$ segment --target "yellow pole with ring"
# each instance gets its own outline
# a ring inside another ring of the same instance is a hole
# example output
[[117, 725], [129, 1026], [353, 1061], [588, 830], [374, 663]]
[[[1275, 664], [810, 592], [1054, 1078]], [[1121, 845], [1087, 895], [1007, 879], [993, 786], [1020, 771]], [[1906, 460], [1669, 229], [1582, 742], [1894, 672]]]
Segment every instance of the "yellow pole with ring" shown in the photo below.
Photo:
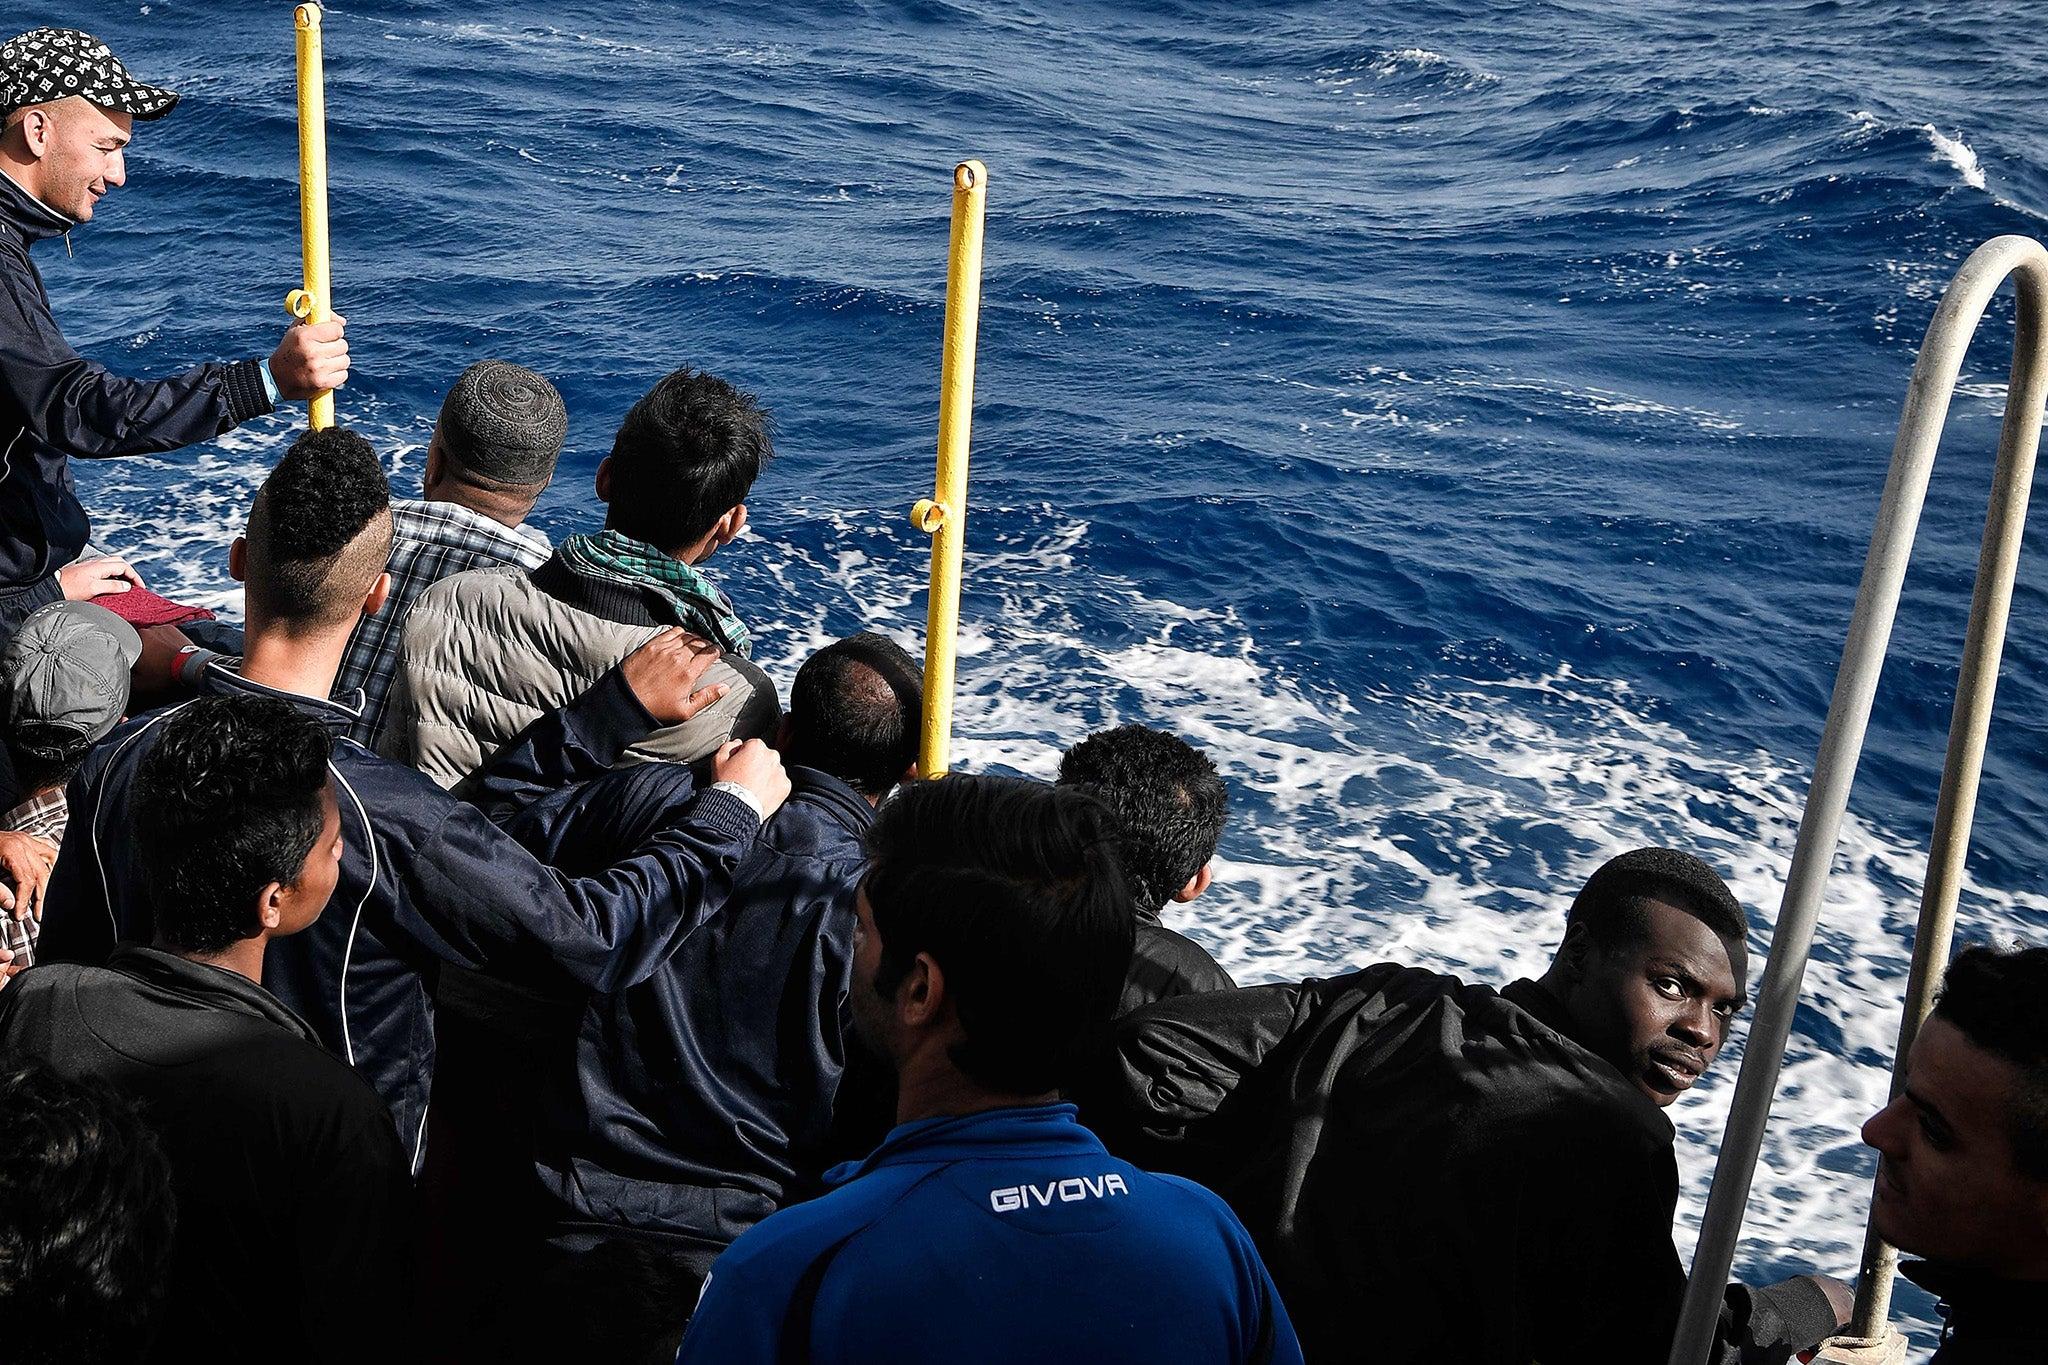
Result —
[[[322, 323], [331, 317], [323, 56], [320, 5], [306, 2], [295, 8], [300, 167], [303, 287], [287, 294], [286, 310], [301, 323]], [[334, 425], [334, 400], [332, 390], [316, 394], [309, 403], [309, 424], [316, 430]]]
[[974, 377], [980, 297], [987, 169], [977, 160], [961, 162], [955, 169], [943, 352], [936, 480], [933, 496], [917, 502], [911, 512], [912, 525], [934, 536], [930, 573], [922, 728], [919, 761], [921, 776], [934, 779], [947, 772], [949, 764]]

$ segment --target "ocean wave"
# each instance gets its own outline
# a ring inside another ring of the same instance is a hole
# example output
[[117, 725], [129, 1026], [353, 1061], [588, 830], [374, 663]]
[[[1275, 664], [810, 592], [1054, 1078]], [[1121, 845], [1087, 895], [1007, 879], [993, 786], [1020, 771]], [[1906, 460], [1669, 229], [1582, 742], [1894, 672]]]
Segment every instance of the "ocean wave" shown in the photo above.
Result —
[[1500, 84], [1501, 77], [1491, 71], [1433, 50], [1417, 47], [1378, 49], [1336, 57], [1314, 67], [1316, 84], [1364, 96], [1380, 85], [1419, 85], [1450, 92], [1469, 92]]
[[1957, 172], [1963, 185], [1981, 191], [1986, 188], [1985, 174], [1979, 157], [1963, 138], [1961, 131], [1952, 136], [1931, 123], [1909, 123], [1887, 122], [1868, 110], [1854, 110], [1845, 115], [1859, 133], [1869, 137], [1884, 134], [1916, 134], [1923, 138], [1934, 159], [1947, 165]]
[[[1176, 917], [1245, 983], [1329, 974], [1383, 959], [1413, 962], [1495, 984], [1541, 970], [1559, 935], [1570, 890], [1612, 851], [1648, 842], [1690, 847], [1720, 868], [1756, 915], [1759, 965], [1804, 795], [1805, 771], [1762, 752], [1713, 753], [1670, 722], [1652, 718], [1628, 683], [1557, 670], [1490, 681], [1426, 680], [1409, 689], [1354, 694], [1292, 676], [1229, 606], [1182, 603], [1086, 561], [1090, 523], [1040, 507], [979, 509], [960, 639], [956, 753], [960, 767], [1050, 777], [1061, 749], [1094, 729], [1128, 720], [1165, 725], [1208, 751], [1233, 789], [1233, 813], [1212, 892]], [[1909, 840], [1850, 815], [1806, 985], [1806, 1024], [1794, 1035], [1742, 1257], [1751, 1270], [1853, 1269], [1870, 1166], [1856, 1129], [1884, 1099], [1923, 852]], [[837, 635], [873, 627], [921, 649], [924, 545], [890, 518], [799, 497], [768, 512], [715, 566], [755, 628], [759, 661], [785, 688], [802, 658]], [[294, 430], [275, 417], [231, 433], [197, 460], [98, 463], [91, 497], [126, 511], [101, 529], [108, 547], [129, 555], [156, 589], [236, 615], [241, 595], [225, 576], [225, 548], [246, 515], [248, 496]], [[1683, 1229], [1696, 1228], [1740, 1049], [1739, 1036], [1716, 1071], [1680, 1109]], [[350, 420], [384, 451], [395, 485], [409, 484], [423, 455], [417, 422], [372, 400], [355, 399]], [[2048, 900], [1968, 885], [1962, 913], [1965, 937], [2048, 925]], [[1046, 587], [1086, 575], [1092, 603], [1120, 624], [1111, 637], [1084, 628], [1069, 598]], [[1655, 411], [1668, 407], [1597, 390], [1567, 390], [1564, 401]]]

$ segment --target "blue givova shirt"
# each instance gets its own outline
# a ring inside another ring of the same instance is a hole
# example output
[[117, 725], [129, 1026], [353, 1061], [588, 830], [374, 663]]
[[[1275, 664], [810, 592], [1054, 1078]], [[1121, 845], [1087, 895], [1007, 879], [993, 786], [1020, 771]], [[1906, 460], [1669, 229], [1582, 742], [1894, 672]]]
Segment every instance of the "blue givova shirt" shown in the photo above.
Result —
[[1220, 1198], [1191, 1181], [1145, 1172], [1112, 1157], [1067, 1104], [1056, 1104], [921, 1121], [896, 1128], [870, 1158], [829, 1172], [830, 1194], [777, 1213], [744, 1234], [718, 1259], [677, 1358], [682, 1363], [811, 1361], [823, 1365], [920, 1362], [1009, 1362], [1297, 1365], [1303, 1354], [1251, 1237]]

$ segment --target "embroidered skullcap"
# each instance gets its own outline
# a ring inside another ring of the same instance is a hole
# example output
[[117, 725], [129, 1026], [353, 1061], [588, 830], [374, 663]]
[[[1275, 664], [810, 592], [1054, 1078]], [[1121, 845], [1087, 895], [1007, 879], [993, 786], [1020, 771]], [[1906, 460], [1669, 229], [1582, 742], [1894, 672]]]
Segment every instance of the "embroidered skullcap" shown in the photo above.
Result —
[[566, 437], [567, 415], [562, 397], [546, 378], [522, 366], [488, 359], [466, 369], [448, 393], [439, 415], [439, 431], [444, 451], [460, 472], [493, 484], [523, 486], [549, 481]]

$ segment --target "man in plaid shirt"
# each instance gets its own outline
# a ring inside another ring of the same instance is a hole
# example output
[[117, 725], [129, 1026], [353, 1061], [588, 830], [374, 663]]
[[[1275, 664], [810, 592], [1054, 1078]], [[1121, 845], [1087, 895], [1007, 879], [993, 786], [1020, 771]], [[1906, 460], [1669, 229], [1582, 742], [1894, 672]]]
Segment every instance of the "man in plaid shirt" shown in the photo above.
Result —
[[566, 434], [567, 415], [562, 398], [548, 380], [529, 369], [492, 359], [472, 366], [462, 374], [444, 401], [428, 451], [421, 500], [394, 500], [390, 596], [381, 611], [362, 620], [349, 641], [333, 695], [362, 691], [361, 718], [349, 728], [350, 737], [369, 746], [379, 728], [398, 661], [405, 620], [420, 592], [443, 578], [475, 568], [514, 566], [531, 571], [546, 561], [552, 548], [544, 535], [522, 523], [551, 480]]
[[19, 789], [9, 794], [19, 802], [0, 815], [0, 868], [10, 893], [0, 907], [0, 980], [33, 964], [39, 933], [41, 888], [64, 836], [68, 813], [65, 784], [95, 743], [120, 723], [128, 704], [132, 669], [142, 654], [142, 639], [131, 625], [103, 607], [84, 601], [59, 601], [34, 611], [0, 654], [0, 728]]

